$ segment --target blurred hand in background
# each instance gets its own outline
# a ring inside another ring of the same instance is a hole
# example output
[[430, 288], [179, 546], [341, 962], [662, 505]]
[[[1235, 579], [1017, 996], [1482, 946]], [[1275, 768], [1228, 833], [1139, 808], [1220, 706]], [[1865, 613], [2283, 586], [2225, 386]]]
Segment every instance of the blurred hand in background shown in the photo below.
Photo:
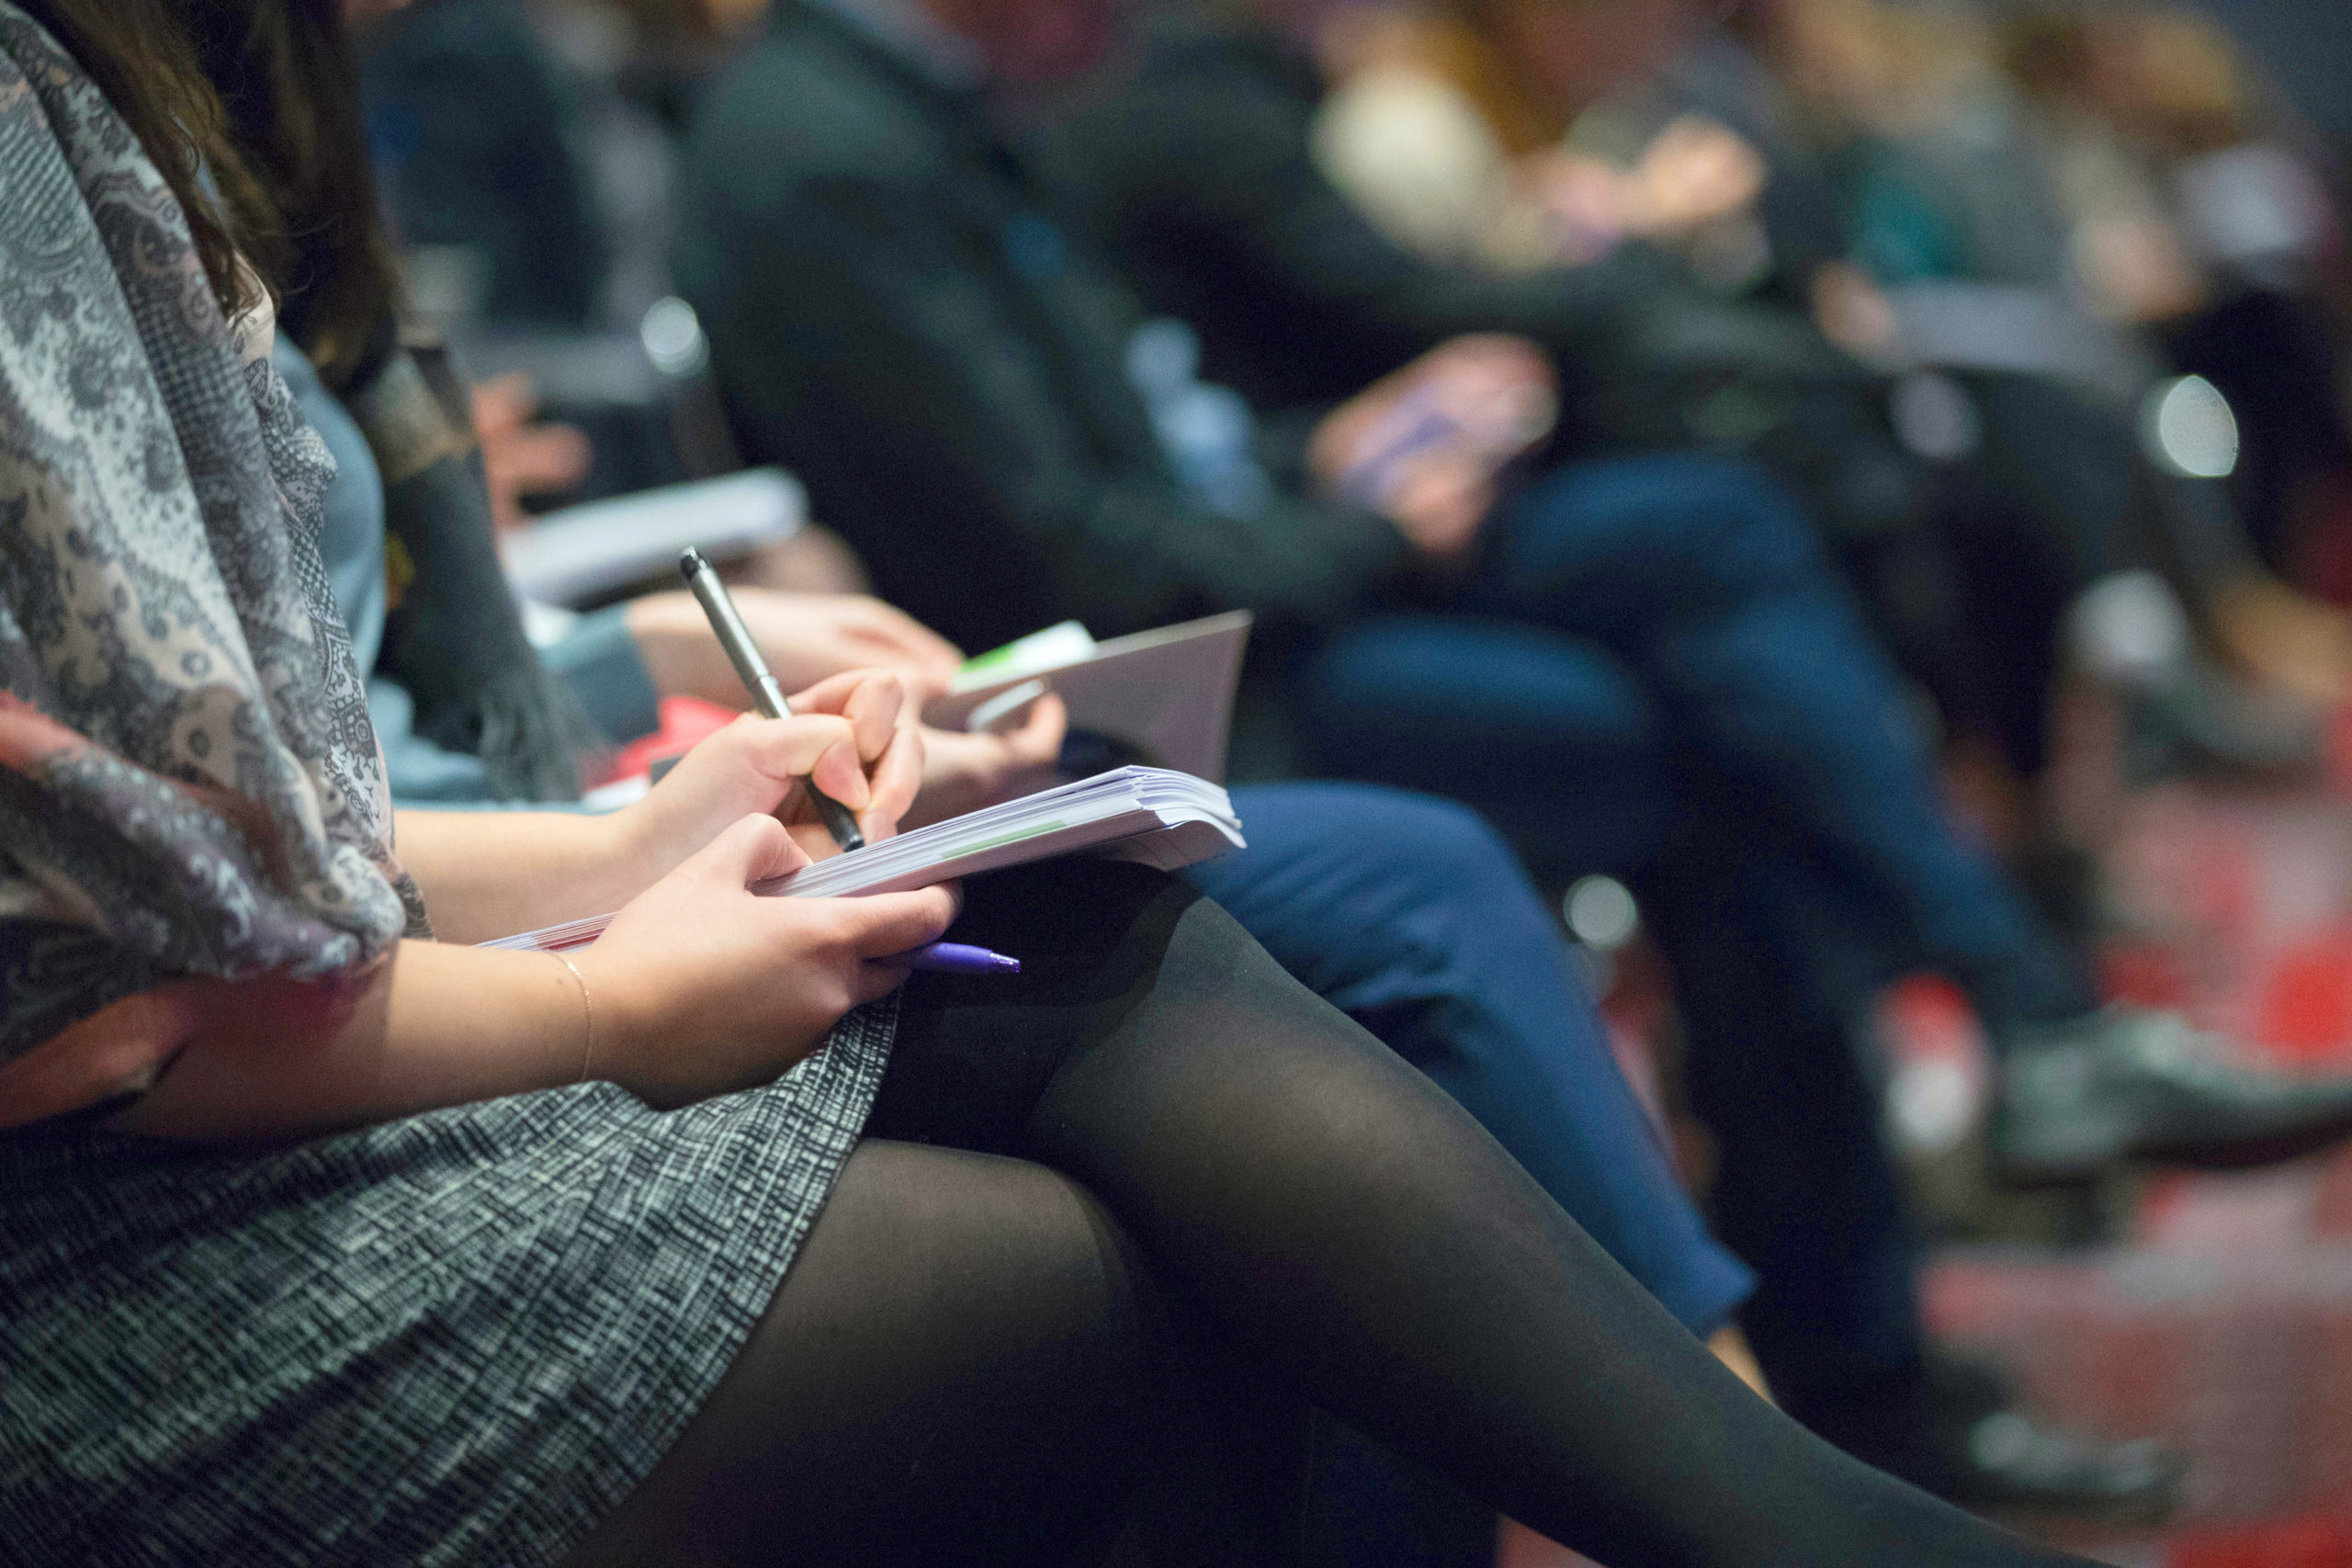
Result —
[[538, 399], [529, 377], [517, 371], [473, 386], [472, 407], [477, 433], [481, 445], [494, 521], [503, 531], [528, 522], [522, 504], [526, 499], [561, 493], [579, 485], [588, 475], [593, 455], [587, 437], [574, 427], [538, 421]]

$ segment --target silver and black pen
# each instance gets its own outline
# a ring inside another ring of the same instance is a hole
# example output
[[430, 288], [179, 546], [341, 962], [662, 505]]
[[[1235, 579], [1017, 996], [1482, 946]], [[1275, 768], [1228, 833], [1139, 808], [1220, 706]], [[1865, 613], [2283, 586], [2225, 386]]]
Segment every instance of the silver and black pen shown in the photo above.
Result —
[[[716, 570], [695, 548], [688, 547], [679, 556], [679, 571], [707, 617], [719, 642], [762, 715], [772, 719], [789, 716], [792, 710]], [[865, 841], [852, 811], [817, 788], [811, 780], [801, 781], [820, 818], [836, 845], [844, 852], [864, 848]]]

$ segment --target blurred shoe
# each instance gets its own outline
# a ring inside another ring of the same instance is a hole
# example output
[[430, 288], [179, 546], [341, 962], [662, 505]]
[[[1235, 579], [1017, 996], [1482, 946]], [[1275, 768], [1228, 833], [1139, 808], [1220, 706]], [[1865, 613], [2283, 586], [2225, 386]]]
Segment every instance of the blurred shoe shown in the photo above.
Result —
[[2132, 1161], [2220, 1169], [2266, 1165], [2313, 1152], [2352, 1134], [2352, 1077], [2314, 1077], [2233, 1061], [2222, 1040], [2196, 1030], [2176, 1013], [2112, 1007], [2065, 1022], [2021, 1027], [2007, 1043], [1993, 1115], [1991, 1150], [1996, 1170], [2003, 1179], [2022, 1185], [2086, 1180], [2117, 1163]]
[[2309, 705], [2261, 695], [2201, 661], [2191, 660], [2162, 682], [2133, 690], [2128, 694], [2124, 764], [2128, 782], [2140, 785], [2176, 775], [2266, 776], [2316, 768], [2324, 755], [2323, 726]]
[[2001, 1377], [1988, 1367], [1938, 1354], [1915, 1372], [1884, 1382], [1831, 1405], [1809, 1409], [1803, 1417], [1816, 1432], [1856, 1457], [1961, 1506], [1985, 1513], [2061, 1515], [2115, 1524], [2154, 1525], [2175, 1507], [2187, 1463], [2177, 1451], [2151, 1438], [2114, 1442], [2059, 1429], [2017, 1408]]

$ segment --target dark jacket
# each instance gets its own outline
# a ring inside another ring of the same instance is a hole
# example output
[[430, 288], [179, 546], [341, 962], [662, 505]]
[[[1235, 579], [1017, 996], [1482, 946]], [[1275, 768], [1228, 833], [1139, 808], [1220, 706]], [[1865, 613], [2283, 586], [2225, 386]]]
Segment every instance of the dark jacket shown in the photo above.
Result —
[[599, 215], [573, 141], [582, 117], [573, 89], [514, 0], [437, 0], [388, 20], [371, 41], [362, 65], [371, 139], [404, 240], [412, 244], [460, 245], [475, 253], [488, 267], [482, 315], [501, 322], [581, 327], [592, 320], [608, 259]]
[[983, 102], [931, 82], [838, 18], [786, 1], [763, 41], [729, 67], [705, 101], [690, 141], [677, 270], [682, 288], [704, 317], [733, 424], [750, 461], [790, 464], [808, 483], [816, 512], [861, 550], [883, 595], [976, 649], [1072, 615], [1106, 636], [1227, 606], [1256, 609], [1271, 629], [1324, 624], [1349, 615], [1403, 559], [1402, 540], [1379, 518], [1283, 494], [1251, 517], [1224, 517], [1193, 503], [1158, 444], [1146, 410], [1124, 376], [1124, 346], [1141, 310], [1121, 283], [1050, 218], [1023, 167], [990, 131]]
[[1604, 431], [1647, 439], [1690, 438], [1660, 403], [1693, 388], [1708, 393], [1730, 372], [1761, 373], [1776, 382], [1851, 379], [1859, 370], [1792, 314], [1721, 301], [1696, 287], [1679, 263], [1642, 243], [1626, 243], [1600, 264], [1510, 277], [1423, 260], [1380, 234], [1323, 175], [1311, 156], [1312, 122], [1325, 88], [1313, 64], [1272, 31], [1178, 11], [1153, 18], [1134, 61], [1033, 139], [1033, 153], [1061, 202], [1141, 288], [1151, 307], [1192, 321], [1204, 338], [1204, 373], [1271, 407], [1338, 399], [1453, 334], [1482, 331], [1521, 333], [1550, 348], [1563, 373], [1566, 403]]

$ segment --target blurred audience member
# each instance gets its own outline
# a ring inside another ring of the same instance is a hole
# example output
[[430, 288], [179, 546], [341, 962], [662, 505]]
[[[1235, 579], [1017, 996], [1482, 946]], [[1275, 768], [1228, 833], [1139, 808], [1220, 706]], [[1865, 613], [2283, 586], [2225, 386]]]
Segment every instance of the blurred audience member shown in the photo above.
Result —
[[1536, 0], [1494, 0], [1488, 5], [1426, 10], [1374, 6], [1329, 7], [1314, 30], [1322, 66], [1336, 86], [1318, 112], [1314, 147], [1322, 168], [1391, 236], [1432, 257], [1520, 270], [1596, 260], [1630, 237], [1702, 246], [1746, 217], [1764, 181], [1757, 152], [1724, 127], [1696, 114], [1676, 118], [1621, 165], [1566, 144], [1572, 123], [1600, 96], [1658, 70], [1705, 17], [1697, 0], [1624, 0], [1606, 6], [1561, 6]]
[[2182, 10], [2070, 5], [2017, 16], [2006, 29], [2007, 62], [2029, 95], [2052, 157], [2076, 276], [2106, 312], [2150, 327], [2177, 367], [2205, 377], [2230, 399], [2243, 439], [2232, 484], [2266, 557], [2284, 570], [2310, 565], [2314, 550], [2345, 548], [2352, 528], [2352, 442], [2339, 373], [2342, 320], [2328, 294], [2342, 267], [2346, 235], [2319, 172], [2245, 62], [2212, 22]]
[[[2246, 156], [2232, 177], [2233, 246], [2275, 274], [2293, 244], [2313, 244], [2324, 224], [2278, 150], [2245, 147], [2244, 111], [2225, 48], [2207, 27], [2121, 6], [2018, 23], [2006, 52], [2043, 105], [2038, 111], [2006, 73], [2000, 38], [1967, 12], [1862, 0], [1763, 0], [1742, 14], [1743, 28], [1787, 95], [1779, 137], [1786, 181], [1815, 186], [1849, 236], [1850, 254], [1891, 301], [1896, 345], [1932, 363], [2011, 365], [2041, 378], [2148, 397], [2142, 430], [2153, 425], [2160, 366], [2203, 373], [2228, 396], [2220, 446], [2190, 458], [2155, 450], [2145, 516], [2194, 612], [2239, 666], [2312, 703], [2335, 705], [2352, 692], [2352, 618], [2296, 593], [2278, 579], [2285, 468], [2306, 468], [2306, 511], [2332, 504], [2345, 445], [2326, 344], [2312, 315], [2239, 278], [2222, 294], [2186, 229], [2158, 149], [2164, 141], [2211, 153], [2225, 140]], [[2013, 410], [2015, 378], [1968, 378], [2007, 487], [2024, 492], [2075, 471], [2087, 478], [2112, 443], [2089, 445], [2050, 422], [2045, 397]], [[2142, 101], [2130, 112], [2094, 102], [2091, 34], [2162, 42], [2113, 51], [2149, 69], [2104, 73], [2143, 83]], [[2062, 481], [2054, 524], [2098, 527], [2110, 513], [2094, 489]], [[1732, 74], [1716, 51], [1715, 82]]]
[[[1655, 58], [1690, 29], [1687, 8], [1463, 0], [1436, 23], [1385, 24], [1381, 10], [1260, 7], [1344, 63], [1385, 50], [1385, 78], [1417, 70], [1464, 113], [1556, 154], [1565, 126], [1623, 154], [1629, 180], [1645, 179], [1651, 149], [1690, 167], [1679, 186], [1731, 191], [1754, 151], [1767, 150], [1772, 176], [1755, 209], [1701, 225], [1709, 237], [1677, 261], [1644, 239], [1621, 239], [1589, 264], [1497, 277], [1490, 269], [1413, 257], [1376, 234], [1321, 175], [1311, 152], [1317, 114], [1330, 114], [1320, 71], [1277, 30], [1183, 7], [1154, 16], [1137, 57], [1044, 138], [1045, 163], [1086, 225], [1131, 266], [1152, 305], [1200, 327], [1204, 369], [1271, 406], [1341, 395], [1317, 369], [1466, 328], [1520, 330], [1549, 346], [1560, 363], [1573, 425], [1615, 441], [1697, 441], [1758, 456], [1801, 485], [1907, 668], [1928, 686], [1957, 739], [2014, 778], [2040, 773], [2067, 618], [2090, 587], [2123, 569], [2161, 566], [2191, 586], [2191, 613], [2215, 596], [2198, 585], [2256, 578], [2213, 489], [2148, 470], [2129, 412], [2052, 378], [1994, 367], [1945, 375], [1929, 363], [1891, 383], [1838, 353], [1785, 307], [1810, 309], [1830, 337], [1883, 364], [1894, 357], [1896, 316], [1868, 276], [1844, 260], [1843, 215], [1772, 84], [1735, 43], [1709, 35], [1683, 48], [1671, 94], [1630, 105], [1608, 70]], [[2092, 668], [2125, 678], [2139, 765], [2278, 765], [2313, 754], [2310, 722], [2249, 698], [2203, 664], [2184, 635], [2163, 660], [2117, 660], [2102, 613], [2086, 615], [2074, 645]], [[2340, 616], [2288, 600], [2327, 637], [2255, 641], [2258, 670], [2328, 696], [2341, 681]], [[1623, 14], [1636, 44], [1579, 49]], [[1418, 66], [1394, 39], [1454, 40]], [[1409, 157], [1366, 158], [1367, 177], [1411, 167]], [[1460, 59], [1510, 56], [1472, 72]], [[2143, 575], [2136, 598], [2165, 591]], [[1433, 209], [1415, 194], [1399, 209]]]

